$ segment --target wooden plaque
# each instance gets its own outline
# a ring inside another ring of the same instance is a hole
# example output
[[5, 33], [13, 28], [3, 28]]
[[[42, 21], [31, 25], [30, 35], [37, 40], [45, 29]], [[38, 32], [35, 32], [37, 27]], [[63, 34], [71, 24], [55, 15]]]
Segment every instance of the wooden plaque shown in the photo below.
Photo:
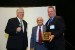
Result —
[[49, 41], [50, 40], [49, 37], [51, 36], [51, 32], [44, 32], [42, 38], [43, 41]]

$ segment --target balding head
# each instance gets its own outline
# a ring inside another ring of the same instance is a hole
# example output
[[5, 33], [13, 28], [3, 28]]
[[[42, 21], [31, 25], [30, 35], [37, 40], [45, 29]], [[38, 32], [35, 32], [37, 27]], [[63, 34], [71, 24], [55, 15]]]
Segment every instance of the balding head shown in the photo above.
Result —
[[16, 10], [17, 16], [17, 17], [22, 19], [24, 16], [24, 9], [22, 8], [20, 8]]
[[38, 17], [37, 20], [37, 24], [39, 25], [43, 25], [43, 18], [42, 17]]
[[24, 12], [24, 9], [22, 8], [20, 8], [15, 11], [17, 12]]

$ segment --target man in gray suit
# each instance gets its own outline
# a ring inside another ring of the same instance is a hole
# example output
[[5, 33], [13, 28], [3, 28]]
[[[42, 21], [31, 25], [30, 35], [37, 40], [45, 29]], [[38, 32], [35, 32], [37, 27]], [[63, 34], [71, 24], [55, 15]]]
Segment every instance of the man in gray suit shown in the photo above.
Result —
[[43, 41], [42, 40], [42, 34], [45, 32], [46, 28], [44, 24], [43, 26], [43, 18], [42, 17], [38, 17], [37, 20], [37, 26], [33, 27], [32, 30], [31, 40], [30, 45], [30, 50], [47, 50], [45, 47], [45, 45]]

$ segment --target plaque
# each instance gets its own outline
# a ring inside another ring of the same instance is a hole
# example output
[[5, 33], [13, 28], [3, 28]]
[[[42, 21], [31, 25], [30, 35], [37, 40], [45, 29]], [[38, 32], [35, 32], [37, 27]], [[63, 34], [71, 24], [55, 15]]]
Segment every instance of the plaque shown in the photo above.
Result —
[[49, 37], [51, 36], [51, 32], [44, 32], [42, 38], [43, 41], [49, 41], [51, 39]]

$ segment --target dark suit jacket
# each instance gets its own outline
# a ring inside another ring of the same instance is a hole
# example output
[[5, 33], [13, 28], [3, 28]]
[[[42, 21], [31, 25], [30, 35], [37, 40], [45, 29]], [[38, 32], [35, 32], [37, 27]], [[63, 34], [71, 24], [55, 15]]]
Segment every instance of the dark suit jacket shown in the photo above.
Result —
[[[36, 35], [38, 26], [36, 26], [32, 28], [32, 33], [31, 37], [30, 48], [34, 48], [36, 44]], [[47, 31], [46, 30], [46, 26], [44, 24], [43, 26], [43, 32]]]
[[[47, 45], [47, 47], [49, 47], [53, 46], [54, 44], [55, 48], [55, 49], [60, 50], [62, 49], [63, 50], [64, 47], [65, 49], [65, 42], [63, 34], [65, 30], [65, 26], [64, 21], [62, 18], [63, 17], [58, 16], [55, 16], [51, 23], [49, 23], [48, 27], [46, 22], [46, 32], [50, 32], [55, 36], [52, 42], [49, 42]], [[52, 25], [54, 26], [54, 29], [50, 29], [51, 24]], [[49, 45], [50, 43], [50, 46]], [[52, 45], [51, 46], [51, 44], [52, 44]]]
[[23, 20], [24, 26], [24, 33], [23, 31], [17, 32], [16, 33], [16, 28], [19, 27], [19, 23], [20, 24], [18, 19], [16, 18], [11, 18], [10, 20], [9, 18], [5, 31], [5, 33], [9, 34], [8, 41], [7, 39], [7, 44], [6, 48], [9, 49], [22, 49], [28, 46], [28, 42], [27, 33], [26, 28], [27, 30], [27, 22]]

